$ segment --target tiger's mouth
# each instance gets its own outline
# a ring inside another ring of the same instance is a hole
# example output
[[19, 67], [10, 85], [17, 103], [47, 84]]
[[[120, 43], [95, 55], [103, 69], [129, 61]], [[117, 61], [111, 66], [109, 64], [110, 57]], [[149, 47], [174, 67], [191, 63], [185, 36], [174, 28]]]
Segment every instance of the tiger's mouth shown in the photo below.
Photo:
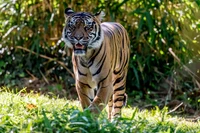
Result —
[[86, 45], [78, 43], [76, 44], [74, 44], [74, 49], [73, 47], [74, 51], [74, 55], [78, 56], [82, 56], [86, 54]]

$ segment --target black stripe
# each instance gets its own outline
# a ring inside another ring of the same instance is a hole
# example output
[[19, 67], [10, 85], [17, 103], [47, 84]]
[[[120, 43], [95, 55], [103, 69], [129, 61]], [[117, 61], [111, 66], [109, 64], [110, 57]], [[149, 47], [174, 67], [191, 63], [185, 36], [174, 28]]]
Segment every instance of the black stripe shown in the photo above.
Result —
[[121, 72], [123, 67], [121, 66], [122, 67], [118, 70], [120, 71], [114, 70], [113, 74], [114, 73], [116, 75], [120, 73]]
[[122, 108], [124, 106], [122, 105], [120, 106], [114, 106], [114, 108]]
[[96, 38], [95, 34], [96, 36], [96, 33], [92, 33], [89, 35], [89, 37], [93, 37], [91, 35], [95, 36]]
[[[97, 37], [93, 42], [94, 43], [100, 39], [101, 35], [101, 28], [99, 28], [98, 36]], [[96, 36], [95, 35], [95, 37], [96, 37]]]
[[80, 65], [84, 67], [87, 67], [83, 61], [80, 61]]
[[91, 98], [85, 94], [81, 92], [81, 94], [85, 96], [92, 102], [93, 100], [93, 98]]
[[83, 76], [87, 76], [87, 74], [82, 73], [78, 68], [78, 74]]
[[116, 75], [120, 73], [120, 72], [124, 72], [122, 71], [124, 67], [127, 63], [128, 62], [128, 58], [127, 57], [125, 63], [123, 62], [121, 63], [124, 64], [120, 66], [122, 67], [118, 70], [120, 71], [114, 70], [114, 74]]
[[128, 64], [129, 58], [127, 57], [123, 67], [124, 67]]
[[111, 37], [115, 36], [114, 35], [112, 30], [108, 29], [107, 29], [105, 33], [108, 33], [105, 35], [108, 35], [111, 41]]
[[124, 77], [122, 76], [118, 78], [117, 78], [114, 83], [113, 86], [118, 83], [120, 83], [120, 81], [122, 81]]
[[[99, 66], [100, 63], [102, 62], [102, 64], [104, 62], [106, 57], [105, 50], [104, 51], [103, 56], [99, 61], [96, 66]], [[103, 62], [102, 61], [103, 59]]]
[[114, 101], [114, 103], [118, 102], [119, 101], [124, 101], [124, 97], [118, 97], [120, 98], [116, 98]]
[[91, 89], [92, 89], [90, 85], [86, 83], [84, 83], [80, 81], [77, 81], [80, 83], [85, 86], [86, 86]]
[[[104, 62], [106, 58], [104, 58], [104, 59], [101, 64], [101, 65], [98, 69], [94, 74], [91, 75], [94, 76], [100, 73], [104, 64]], [[105, 57], [106, 57], [106, 56], [105, 55]]]
[[95, 55], [91, 57], [88, 63], [89, 66], [87, 67], [91, 67], [92, 66], [94, 61], [96, 57], [100, 52], [102, 47], [102, 44], [101, 46]]
[[114, 90], [114, 93], [118, 91], [121, 91], [125, 89], [124, 85], [122, 86], [121, 86]]
[[115, 113], [117, 114], [113, 114], [115, 115], [113, 116], [120, 115], [120, 113]]
[[100, 83], [107, 79], [107, 77], [108, 77], [111, 70], [110, 68], [109, 71], [106, 77], [99, 81], [98, 86], [97, 86], [99, 90], [100, 84]]
[[120, 49], [120, 61], [122, 61], [122, 49]]
[[122, 41], [122, 46], [124, 50], [124, 43], [125, 45], [124, 38], [123, 36]]
[[115, 96], [121, 96], [125, 97], [125, 94], [119, 94], [117, 95]]

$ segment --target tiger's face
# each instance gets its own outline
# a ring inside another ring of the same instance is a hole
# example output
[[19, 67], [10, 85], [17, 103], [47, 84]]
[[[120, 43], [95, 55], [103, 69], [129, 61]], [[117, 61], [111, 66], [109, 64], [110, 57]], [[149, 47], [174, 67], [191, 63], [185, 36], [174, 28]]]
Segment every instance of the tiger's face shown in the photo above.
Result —
[[74, 55], [77, 56], [82, 56], [86, 55], [88, 49], [92, 49], [99, 48], [102, 42], [103, 38], [103, 33], [100, 26], [100, 22], [99, 17], [86, 12], [80, 12], [76, 13], [72, 10], [69, 8], [68, 7], [65, 11], [66, 18], [66, 22], [65, 26], [63, 30], [63, 39], [68, 47], [72, 49], [73, 49]]

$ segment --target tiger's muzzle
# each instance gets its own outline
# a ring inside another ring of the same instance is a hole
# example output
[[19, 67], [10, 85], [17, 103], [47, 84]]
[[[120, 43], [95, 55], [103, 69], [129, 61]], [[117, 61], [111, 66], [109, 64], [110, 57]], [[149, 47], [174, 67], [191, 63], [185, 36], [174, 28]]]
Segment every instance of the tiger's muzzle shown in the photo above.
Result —
[[73, 47], [74, 55], [79, 56], [84, 56], [85, 55], [87, 50], [87, 46], [85, 44], [77, 43], [78, 44], [74, 44]]

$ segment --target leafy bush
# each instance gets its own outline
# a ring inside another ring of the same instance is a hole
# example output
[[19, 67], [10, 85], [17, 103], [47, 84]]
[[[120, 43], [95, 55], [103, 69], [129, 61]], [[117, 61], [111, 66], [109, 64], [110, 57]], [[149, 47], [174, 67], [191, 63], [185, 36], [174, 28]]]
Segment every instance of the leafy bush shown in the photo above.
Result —
[[60, 39], [64, 21], [64, 16], [62, 15], [64, 7], [58, 9], [58, 2], [52, 4], [45, 1], [34, 0], [32, 1], [13, 1], [1, 2], [1, 10], [2, 14], [0, 15], [1, 21], [0, 25], [3, 32], [2, 33], [0, 38], [1, 42], [1, 55], [0, 70], [1, 78], [0, 85], [7, 85], [11, 86], [16, 85], [21, 85], [23, 78], [32, 76], [32, 79], [38, 78], [40, 79], [43, 77], [48, 84], [48, 80], [55, 81], [59, 83], [63, 83], [66, 79], [67, 82], [69, 80], [64, 78], [71, 76], [67, 71], [71, 70], [70, 59], [64, 49], [64, 43]]

